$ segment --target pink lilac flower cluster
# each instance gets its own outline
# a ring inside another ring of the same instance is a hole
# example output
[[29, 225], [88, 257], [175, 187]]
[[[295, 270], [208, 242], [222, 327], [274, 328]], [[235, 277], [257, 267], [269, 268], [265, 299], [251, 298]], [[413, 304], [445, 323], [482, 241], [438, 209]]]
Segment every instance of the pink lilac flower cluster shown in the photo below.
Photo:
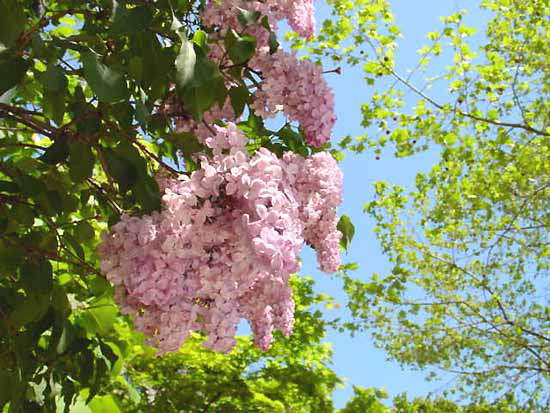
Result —
[[[308, 38], [312, 37], [315, 31], [315, 21], [313, 0], [267, 0], [261, 1], [251, 0], [210, 0], [201, 14], [202, 21], [208, 26], [214, 26], [219, 28], [223, 36], [228, 29], [234, 29], [239, 32], [242, 32], [244, 28], [238, 19], [239, 9], [254, 12], [258, 12], [263, 16], [268, 17], [272, 32], [277, 30], [277, 21], [286, 20], [291, 28], [298, 34], [303, 37]], [[269, 32], [258, 23], [250, 26], [246, 28], [248, 33], [257, 36], [258, 45], [265, 46], [268, 40]]]
[[116, 287], [115, 297], [123, 312], [134, 316], [136, 329], [143, 332], [160, 352], [176, 351], [192, 331], [201, 331], [208, 335], [206, 346], [219, 352], [228, 352], [234, 346], [236, 329], [241, 318], [248, 320], [254, 334], [256, 346], [264, 350], [269, 348], [274, 330], [278, 329], [288, 336], [292, 332], [294, 304], [288, 281], [290, 275], [299, 269], [298, 256], [304, 241], [316, 249], [321, 269], [328, 272], [335, 271], [339, 265], [339, 240], [341, 235], [336, 228], [334, 208], [341, 202], [342, 175], [334, 159], [328, 153], [318, 153], [305, 159], [293, 153], [287, 153], [280, 159], [264, 147], [251, 156], [245, 149], [247, 138], [234, 124], [228, 123], [225, 127], [213, 126], [216, 133], [204, 140], [213, 152], [212, 158], [201, 157], [201, 168], [178, 179], [160, 178], [159, 184], [164, 192], [162, 211], [139, 217], [125, 216], [104, 235], [99, 250], [102, 271]]
[[248, 64], [250, 68], [261, 72], [262, 80], [255, 94], [253, 107], [257, 115], [264, 117], [274, 117], [281, 110], [290, 120], [299, 122], [306, 135], [306, 141], [309, 145], [321, 146], [329, 139], [336, 119], [334, 111], [334, 100], [332, 92], [323, 78], [321, 67], [308, 60], [299, 60], [295, 55], [279, 51], [274, 54], [269, 53], [269, 32], [260, 22], [244, 27], [238, 19], [239, 9], [258, 12], [262, 15], [268, 17], [272, 30], [276, 30], [277, 21], [286, 19], [295, 31], [305, 37], [311, 37], [315, 29], [313, 0], [268, 0], [264, 1], [224, 0], [220, 1], [212, 0], [207, 4], [201, 16], [205, 25], [220, 28], [213, 36], [210, 58], [223, 64], [223, 58], [227, 59], [223, 44], [223, 40], [227, 31], [232, 28], [239, 32], [245, 31], [255, 37], [257, 42], [257, 52]]
[[[249, 68], [256, 71], [261, 75], [261, 79], [256, 85], [257, 89], [254, 94], [252, 108], [256, 114], [262, 117], [273, 117], [282, 112], [289, 120], [298, 122], [305, 134], [307, 144], [319, 147], [329, 140], [336, 118], [334, 111], [334, 96], [323, 78], [321, 67], [308, 60], [300, 60], [294, 55], [280, 50], [271, 55], [269, 49], [269, 32], [259, 18], [257, 23], [243, 27], [238, 17], [241, 9], [258, 12], [262, 15], [268, 17], [271, 30], [276, 30], [277, 20], [286, 19], [295, 30], [307, 37], [313, 34], [315, 24], [314, 17], [313, 0], [291, 1], [280, 1], [210, 0], [202, 12], [201, 17], [204, 25], [219, 29], [209, 34], [210, 58], [221, 66], [229, 64], [224, 42], [225, 35], [229, 29], [250, 34], [257, 38], [256, 53], [248, 63]], [[174, 112], [183, 115], [174, 117], [176, 130], [191, 132], [201, 141], [210, 134], [209, 127], [217, 120], [236, 121], [229, 98], [221, 108], [216, 105], [204, 114], [204, 122], [197, 123], [185, 114], [184, 106], [179, 104], [173, 91], [162, 105], [158, 112], [173, 116]], [[236, 86], [228, 81], [227, 87]]]
[[306, 136], [306, 142], [310, 145], [319, 147], [329, 140], [336, 118], [334, 111], [334, 97], [331, 90], [322, 77], [322, 70], [320, 66], [308, 60], [300, 60], [294, 55], [280, 50], [272, 55], [268, 53], [259, 53], [251, 59], [250, 65], [261, 71], [264, 78], [259, 88], [254, 94], [254, 101], [252, 106], [257, 116], [265, 117], [273, 117], [280, 109], [291, 120], [298, 121]]

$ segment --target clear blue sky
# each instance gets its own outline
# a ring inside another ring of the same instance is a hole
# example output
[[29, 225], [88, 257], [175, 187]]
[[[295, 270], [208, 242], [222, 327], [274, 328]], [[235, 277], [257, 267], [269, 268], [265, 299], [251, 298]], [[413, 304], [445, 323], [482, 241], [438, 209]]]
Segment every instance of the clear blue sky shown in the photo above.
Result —
[[[429, 170], [437, 158], [436, 152], [424, 153], [408, 159], [394, 159], [390, 153], [383, 154], [381, 160], [376, 160], [373, 152], [367, 152], [361, 155], [348, 154], [341, 165], [345, 173], [344, 202], [339, 213], [350, 215], [357, 231], [350, 250], [344, 258], [345, 262], [357, 262], [360, 266], [354, 275], [366, 280], [375, 272], [383, 273], [390, 268], [387, 259], [382, 255], [372, 231], [372, 223], [362, 211], [363, 205], [373, 198], [373, 182], [383, 180], [411, 188], [416, 172]], [[351, 384], [367, 387], [385, 388], [391, 397], [406, 391], [411, 395], [425, 395], [440, 388], [444, 383], [426, 382], [423, 373], [401, 369], [397, 363], [388, 361], [384, 352], [374, 348], [368, 335], [364, 333], [351, 338], [347, 333], [330, 332], [326, 340], [333, 344], [334, 356], [334, 368], [337, 374], [347, 379], [346, 387], [335, 392], [334, 396], [336, 407], [342, 407], [352, 394]], [[396, 57], [398, 71], [404, 74], [417, 63], [417, 50], [427, 43], [426, 33], [443, 27], [438, 17], [449, 15], [461, 9], [468, 9], [467, 24], [478, 28], [482, 37], [487, 14], [478, 9], [478, 2], [474, 0], [393, 0], [391, 4], [396, 20], [404, 35], [400, 42]], [[365, 132], [360, 125], [360, 103], [368, 101], [368, 95], [374, 90], [363, 82], [360, 69], [351, 69], [344, 66], [342, 75], [327, 74], [326, 78], [333, 88], [336, 99], [337, 122], [334, 135], [335, 139], [348, 135], [357, 136]], [[333, 295], [341, 304], [345, 304], [345, 296], [339, 281], [318, 271], [313, 251], [306, 249], [303, 254], [304, 262], [301, 274], [314, 276], [317, 291]], [[430, 95], [443, 102], [447, 101], [446, 86], [442, 85], [427, 91]], [[329, 16], [329, 8], [321, 1], [317, 1], [317, 23]], [[446, 65], [453, 64], [448, 55], [431, 65], [434, 72], [441, 72]], [[344, 305], [341, 310], [329, 310], [330, 318], [347, 315]], [[327, 65], [326, 70], [334, 68]]]

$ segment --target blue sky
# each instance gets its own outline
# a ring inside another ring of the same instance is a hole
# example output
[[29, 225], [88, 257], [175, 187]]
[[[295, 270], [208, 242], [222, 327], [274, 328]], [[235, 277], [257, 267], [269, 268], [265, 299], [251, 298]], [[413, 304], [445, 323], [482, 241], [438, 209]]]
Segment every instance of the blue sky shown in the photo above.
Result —
[[[437, 159], [437, 152], [425, 152], [409, 158], [395, 159], [390, 152], [383, 154], [378, 161], [372, 151], [360, 155], [348, 154], [341, 164], [345, 176], [344, 189], [344, 202], [339, 212], [351, 216], [357, 230], [349, 252], [344, 258], [345, 262], [356, 262], [360, 265], [354, 276], [367, 280], [374, 272], [383, 273], [389, 269], [388, 261], [381, 253], [372, 229], [372, 223], [362, 211], [364, 204], [373, 199], [373, 183], [382, 180], [412, 188], [416, 172], [428, 171]], [[347, 334], [331, 331], [326, 340], [332, 343], [334, 352], [334, 368], [337, 374], [347, 379], [347, 386], [335, 392], [334, 399], [337, 407], [342, 407], [352, 394], [352, 385], [367, 387], [385, 388], [391, 397], [403, 392], [413, 396], [426, 395], [441, 388], [445, 383], [439, 382], [427, 382], [423, 373], [401, 368], [397, 363], [388, 361], [384, 352], [374, 348], [368, 335], [364, 333], [351, 337]], [[396, 21], [403, 34], [396, 55], [396, 71], [406, 75], [407, 69], [415, 67], [418, 60], [417, 50], [428, 43], [425, 33], [443, 28], [439, 17], [449, 15], [461, 9], [467, 9], [469, 13], [466, 19], [466, 24], [479, 28], [479, 37], [483, 35], [483, 23], [487, 18], [487, 13], [478, 9], [478, 2], [474, 0], [395, 0], [390, 2]], [[338, 118], [334, 132], [335, 142], [345, 135], [359, 136], [366, 131], [361, 127], [360, 106], [374, 90], [362, 80], [360, 68], [352, 69], [344, 66], [342, 75], [327, 74], [326, 79], [333, 88], [336, 99], [336, 112]], [[332, 295], [340, 304], [345, 304], [345, 295], [339, 281], [318, 271], [314, 253], [306, 248], [303, 255], [304, 262], [301, 274], [315, 277], [317, 291]], [[426, 91], [429, 95], [442, 102], [450, 101], [444, 83]], [[441, 73], [446, 65], [452, 64], [452, 57], [447, 54], [435, 61], [430, 67], [430, 74]], [[329, 8], [319, 0], [317, 4], [317, 22], [329, 16]], [[330, 318], [346, 316], [344, 305], [342, 309], [329, 311]], [[423, 76], [416, 76], [416, 81], [421, 81]], [[325, 71], [334, 68], [327, 64]]]

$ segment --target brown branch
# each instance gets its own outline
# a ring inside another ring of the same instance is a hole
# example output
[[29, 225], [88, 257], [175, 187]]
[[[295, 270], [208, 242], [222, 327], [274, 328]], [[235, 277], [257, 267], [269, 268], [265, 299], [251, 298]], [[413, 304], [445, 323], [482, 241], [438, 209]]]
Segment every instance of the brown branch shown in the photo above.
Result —
[[181, 173], [167, 164], [159, 157], [150, 151], [141, 143], [135, 139], [131, 141], [149, 156], [155, 160], [158, 164], [173, 174], [179, 175]]
[[203, 119], [202, 121], [205, 127], [214, 135], [216, 135], [217, 134], [215, 130]]
[[120, 214], [123, 210], [114, 200], [110, 198], [109, 194], [100, 186], [90, 178], [87, 178], [87, 182], [92, 186], [105, 197], [106, 200], [110, 203], [112, 208]]
[[51, 138], [55, 134], [56, 128], [53, 127], [46, 123], [39, 121], [28, 111], [24, 109], [16, 107], [2, 103], [0, 103], [0, 113], [2, 113], [18, 122], [27, 126], [39, 133], [40, 133]]
[[[514, 123], [488, 119], [455, 108], [451, 110], [456, 114], [476, 120], [502, 127], [518, 128], [533, 133], [544, 136], [550, 136], [550, 133], [536, 129], [526, 124]], [[405, 79], [392, 69], [385, 66], [390, 73], [411, 90], [440, 110], [445, 110], [445, 107], [434, 100]]]
[[37, 149], [44, 151], [48, 150], [47, 149], [46, 147], [38, 146], [40, 145], [21, 143], [0, 143], [0, 147], [27, 147]]

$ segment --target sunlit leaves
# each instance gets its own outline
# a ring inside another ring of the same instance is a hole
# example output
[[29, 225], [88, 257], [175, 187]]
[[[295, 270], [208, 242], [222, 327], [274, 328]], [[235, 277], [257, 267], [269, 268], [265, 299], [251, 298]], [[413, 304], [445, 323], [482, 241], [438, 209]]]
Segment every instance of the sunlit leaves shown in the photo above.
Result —
[[190, 82], [193, 77], [195, 69], [196, 59], [196, 55], [194, 50], [193, 43], [187, 40], [188, 39], [183, 39], [178, 56], [175, 61], [176, 69], [176, 83], [178, 87], [182, 90]]
[[355, 233], [355, 228], [350, 218], [346, 215], [342, 215], [337, 225], [337, 229], [341, 232], [342, 236], [340, 243], [343, 248], [347, 250]]
[[111, 299], [105, 298], [100, 298], [89, 303], [89, 305], [87, 309], [81, 313], [81, 320], [82, 326], [86, 328], [86, 330], [92, 333], [107, 334], [111, 329], [115, 321], [118, 312], [117, 308]]

